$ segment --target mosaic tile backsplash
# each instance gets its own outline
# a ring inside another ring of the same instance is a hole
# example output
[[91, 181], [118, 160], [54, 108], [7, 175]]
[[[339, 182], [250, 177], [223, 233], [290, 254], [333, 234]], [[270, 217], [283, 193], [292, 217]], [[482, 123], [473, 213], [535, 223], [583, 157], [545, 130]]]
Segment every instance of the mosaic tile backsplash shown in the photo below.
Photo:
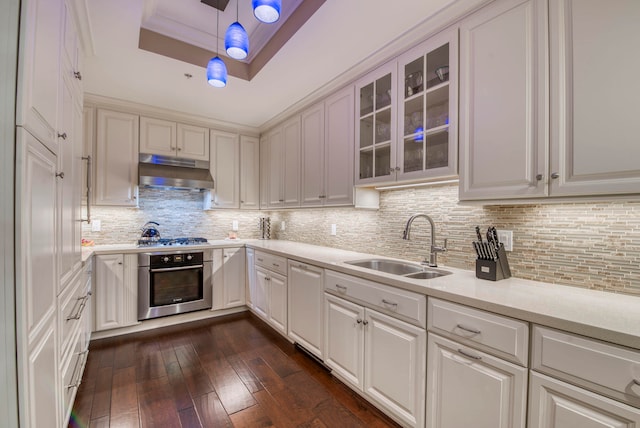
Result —
[[[448, 239], [448, 252], [438, 254], [438, 264], [474, 270], [475, 253], [470, 243], [475, 239], [475, 225], [485, 230], [490, 224], [500, 229], [514, 231], [514, 249], [508, 255], [513, 277], [640, 295], [640, 201], [572, 203], [537, 205], [468, 206], [458, 204], [458, 189], [455, 184], [380, 192], [380, 210], [363, 210], [352, 208], [303, 209], [279, 211], [202, 210], [203, 195], [197, 192], [163, 189], [140, 189], [140, 208], [92, 207], [92, 218], [102, 220], [101, 232], [91, 232], [91, 226], [83, 225], [83, 237], [101, 244], [133, 243], [137, 240], [143, 223], [152, 220], [157, 221], [163, 237], [200, 236], [210, 239], [226, 238], [235, 219], [239, 222], [239, 238], [259, 238], [259, 217], [270, 216], [273, 239], [283, 239], [418, 261], [428, 255], [430, 241], [429, 226], [426, 220], [418, 219], [413, 223], [411, 241], [402, 240], [402, 232], [409, 217], [416, 213], [427, 213], [435, 221], [437, 245], [442, 245], [444, 237]], [[330, 235], [332, 223], [336, 225], [337, 236]], [[286, 225], [285, 231], [279, 230], [282, 220]]]

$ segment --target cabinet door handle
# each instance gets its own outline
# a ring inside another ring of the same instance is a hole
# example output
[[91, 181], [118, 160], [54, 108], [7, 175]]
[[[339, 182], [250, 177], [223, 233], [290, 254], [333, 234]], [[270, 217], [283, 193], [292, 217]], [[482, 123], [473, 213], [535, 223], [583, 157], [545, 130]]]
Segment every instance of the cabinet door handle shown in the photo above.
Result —
[[335, 284], [336, 289], [343, 292], [344, 293], [346, 293], [347, 289], [347, 287], [339, 284]]
[[382, 299], [382, 303], [386, 305], [391, 306], [395, 308], [399, 307], [398, 306], [398, 303], [392, 302], [385, 299]]
[[464, 349], [458, 349], [458, 352], [462, 355], [472, 359], [479, 360], [483, 359], [482, 358], [481, 356], [473, 354], [463, 350]]
[[267, 281], [270, 281], [272, 279], [269, 277], [265, 277], [266, 282]]
[[553, 179], [557, 179], [559, 178], [559, 174], [556, 172], [555, 172], [551, 174], [551, 178]]
[[640, 386], [640, 380], [633, 378], [632, 380], [634, 384]]
[[82, 80], [82, 76], [81, 73], [82, 72], [77, 71], [73, 72], [74, 77], [79, 80]]
[[536, 176], [536, 180], [539, 181], [541, 181], [543, 179], [543, 175], [541, 174], [537, 174]]
[[466, 326], [462, 324], [457, 324], [457, 326], [456, 327], [462, 330], [475, 334], [481, 334], [481, 330], [476, 329], [469, 327]]
[[365, 325], [365, 326], [369, 324], [369, 321], [365, 320], [363, 321], [363, 325]]
[[257, 260], [260, 262], [262, 262], [265, 261], [261, 258], [257, 258]]
[[57, 178], [58, 177], [62, 179], [64, 179], [64, 172], [60, 172], [55, 174]]
[[58, 138], [60, 138], [64, 140], [68, 139], [67, 138], [67, 136], [66, 132], [65, 132], [61, 134], [59, 133], [57, 134]]
[[355, 321], [359, 324], [361, 324], [363, 320], [362, 319], [358, 319]]

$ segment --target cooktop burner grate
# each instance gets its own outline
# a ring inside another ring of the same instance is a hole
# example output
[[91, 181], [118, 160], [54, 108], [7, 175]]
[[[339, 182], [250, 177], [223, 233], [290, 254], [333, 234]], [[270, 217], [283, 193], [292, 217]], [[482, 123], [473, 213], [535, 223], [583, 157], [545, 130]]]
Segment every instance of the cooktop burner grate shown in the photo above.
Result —
[[142, 239], [138, 240], [138, 247], [147, 247], [170, 246], [179, 246], [194, 245], [205, 244], [209, 241], [205, 238], [197, 237], [182, 237], [180, 238], [161, 238], [156, 240], [146, 239]]

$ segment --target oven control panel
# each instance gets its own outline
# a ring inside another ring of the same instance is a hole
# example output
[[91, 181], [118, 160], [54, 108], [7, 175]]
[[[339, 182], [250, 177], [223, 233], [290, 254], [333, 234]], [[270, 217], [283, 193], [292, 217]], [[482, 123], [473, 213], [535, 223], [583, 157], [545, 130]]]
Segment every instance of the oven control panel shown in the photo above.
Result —
[[150, 267], [175, 267], [202, 264], [203, 260], [203, 252], [195, 252], [193, 253], [162, 254], [160, 255], [151, 255], [149, 258]]

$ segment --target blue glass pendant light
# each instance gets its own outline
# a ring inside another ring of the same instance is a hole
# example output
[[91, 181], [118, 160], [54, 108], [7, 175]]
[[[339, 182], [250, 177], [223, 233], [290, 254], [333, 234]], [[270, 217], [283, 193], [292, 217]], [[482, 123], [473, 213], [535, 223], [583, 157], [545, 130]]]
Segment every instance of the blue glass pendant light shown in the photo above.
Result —
[[236, 22], [232, 23], [228, 28], [225, 35], [225, 49], [229, 57], [240, 60], [247, 57], [249, 49], [249, 40], [248, 35], [243, 26], [238, 21], [238, 7], [240, 0], [236, 0], [237, 11]]
[[[209, 62], [207, 66], [207, 80], [210, 85], [221, 88], [226, 86], [227, 78], [227, 69], [225, 64], [220, 57], [216, 54]], [[219, 11], [217, 11], [216, 38], [217, 41], [219, 22]], [[217, 48], [218, 42], [216, 42], [216, 52]]]
[[253, 0], [253, 8], [255, 17], [260, 21], [266, 23], [271, 23], [275, 22], [279, 19], [280, 15], [281, 7], [281, 0]]

